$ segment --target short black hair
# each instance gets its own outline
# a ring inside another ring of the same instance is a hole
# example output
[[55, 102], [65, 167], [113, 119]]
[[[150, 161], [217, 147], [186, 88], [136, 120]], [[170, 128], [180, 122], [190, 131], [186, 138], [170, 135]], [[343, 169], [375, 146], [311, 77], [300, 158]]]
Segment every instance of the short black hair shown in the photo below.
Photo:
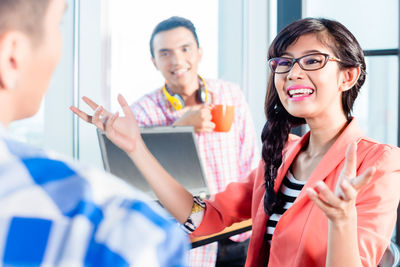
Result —
[[177, 16], [173, 16], [169, 18], [160, 22], [154, 29], [151, 36], [150, 41], [150, 48], [151, 56], [154, 57], [154, 51], [153, 42], [155, 35], [159, 33], [160, 32], [167, 31], [176, 28], [180, 27], [184, 27], [190, 31], [191, 31], [196, 41], [198, 48], [199, 46], [199, 42], [195, 27], [193, 23], [189, 20], [185, 18]]

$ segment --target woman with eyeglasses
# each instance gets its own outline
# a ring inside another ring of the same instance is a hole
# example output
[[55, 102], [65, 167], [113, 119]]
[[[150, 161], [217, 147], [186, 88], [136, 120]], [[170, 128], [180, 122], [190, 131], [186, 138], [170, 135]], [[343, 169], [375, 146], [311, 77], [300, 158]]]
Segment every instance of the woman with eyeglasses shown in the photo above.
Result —
[[[118, 98], [126, 116], [120, 118], [117, 113], [112, 115], [99, 106], [93, 117], [80, 112], [81, 117], [107, 132], [108, 137], [125, 150], [143, 173], [165, 207], [195, 236], [215, 233], [236, 222], [252, 218], [253, 230], [249, 248], [246, 266], [377, 266], [388, 244], [395, 225], [400, 185], [400, 148], [381, 144], [364, 136], [355, 119], [351, 115], [353, 104], [365, 80], [366, 70], [363, 52], [355, 37], [341, 24], [333, 20], [308, 18], [294, 22], [280, 32], [272, 43], [268, 53], [270, 73], [265, 104], [267, 121], [262, 132], [262, 159], [259, 165], [244, 182], [231, 184], [222, 192], [204, 201], [190, 194], [165, 172], [148, 151], [141, 138], [133, 115], [123, 97]], [[301, 138], [290, 134], [291, 127], [307, 124], [310, 131]]]

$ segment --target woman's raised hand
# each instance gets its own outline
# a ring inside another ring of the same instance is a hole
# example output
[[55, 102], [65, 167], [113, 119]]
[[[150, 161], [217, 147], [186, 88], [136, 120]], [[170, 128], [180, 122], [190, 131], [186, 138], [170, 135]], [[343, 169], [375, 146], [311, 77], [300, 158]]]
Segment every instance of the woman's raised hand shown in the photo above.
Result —
[[[76, 107], [72, 106], [70, 108], [71, 111], [77, 115], [82, 119], [87, 122], [93, 124], [98, 128], [102, 130], [104, 130], [104, 126], [103, 119], [111, 117], [112, 114], [106, 110], [101, 106], [98, 105], [93, 101], [89, 98], [84, 96], [82, 99], [94, 112], [93, 116], [89, 115], [83, 111]], [[103, 120], [98, 120], [101, 118]]]
[[81, 98], [94, 110], [94, 114], [91, 116], [77, 108], [72, 106], [70, 108], [73, 112], [86, 122], [94, 124], [96, 127], [105, 132], [109, 139], [123, 150], [129, 154], [135, 150], [138, 140], [141, 140], [140, 131], [134, 115], [126, 101], [122, 95], [118, 95], [118, 101], [121, 106], [125, 116], [121, 118], [117, 112], [113, 114], [97, 104], [89, 98], [85, 97]]
[[312, 201], [324, 212], [328, 219], [335, 223], [336, 222], [345, 221], [349, 219], [355, 219], [357, 215], [355, 204], [356, 197], [360, 189], [370, 181], [376, 171], [375, 168], [369, 168], [362, 174], [356, 177], [357, 160], [357, 156], [356, 152], [357, 148], [357, 143], [351, 143], [346, 152], [345, 165], [340, 174], [335, 191], [336, 192], [331, 191], [326, 184], [322, 181], [317, 182], [315, 191], [313, 188], [307, 188], [306, 192]]
[[125, 99], [122, 95], [118, 95], [118, 101], [122, 108], [125, 117], [119, 117], [118, 111], [112, 115], [105, 123], [105, 130], [107, 137], [128, 154], [129, 154], [135, 150], [138, 140], [142, 140], [137, 122], [133, 113]]

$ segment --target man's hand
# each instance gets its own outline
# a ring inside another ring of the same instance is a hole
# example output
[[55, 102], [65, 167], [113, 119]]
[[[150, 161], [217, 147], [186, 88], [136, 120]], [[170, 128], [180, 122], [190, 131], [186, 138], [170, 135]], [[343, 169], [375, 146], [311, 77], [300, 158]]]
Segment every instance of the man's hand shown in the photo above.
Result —
[[199, 106], [189, 107], [187, 111], [183, 114], [183, 116], [176, 121], [173, 125], [178, 126], [193, 126], [196, 133], [207, 132], [211, 132], [215, 129], [215, 124], [211, 121], [212, 115], [211, 117], [211, 112], [212, 106], [206, 105], [201, 105]]

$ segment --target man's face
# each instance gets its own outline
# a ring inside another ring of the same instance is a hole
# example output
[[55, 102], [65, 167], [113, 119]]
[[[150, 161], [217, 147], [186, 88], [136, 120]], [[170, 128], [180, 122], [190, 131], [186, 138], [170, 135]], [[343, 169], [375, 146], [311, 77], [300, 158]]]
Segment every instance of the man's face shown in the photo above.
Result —
[[198, 70], [198, 65], [202, 56], [202, 51], [197, 45], [195, 38], [191, 31], [184, 27], [178, 27], [167, 31], [163, 31], [156, 34], [153, 40], [154, 57], [151, 59], [156, 67], [162, 74], [166, 80], [169, 87], [177, 93], [192, 93], [184, 90], [194, 90], [198, 88], [198, 80], [197, 76]]
[[62, 43], [62, 38], [59, 26], [65, 12], [66, 4], [65, 0], [50, 0], [45, 16], [42, 21], [43, 23], [43, 30], [40, 39], [37, 44], [30, 43], [30, 48], [28, 52], [21, 68], [21, 74], [17, 82], [17, 95], [18, 107], [21, 107], [18, 112], [18, 118], [24, 118], [29, 117], [35, 114], [39, 108], [41, 102], [44, 95], [47, 90], [50, 79], [53, 72], [60, 59]]

